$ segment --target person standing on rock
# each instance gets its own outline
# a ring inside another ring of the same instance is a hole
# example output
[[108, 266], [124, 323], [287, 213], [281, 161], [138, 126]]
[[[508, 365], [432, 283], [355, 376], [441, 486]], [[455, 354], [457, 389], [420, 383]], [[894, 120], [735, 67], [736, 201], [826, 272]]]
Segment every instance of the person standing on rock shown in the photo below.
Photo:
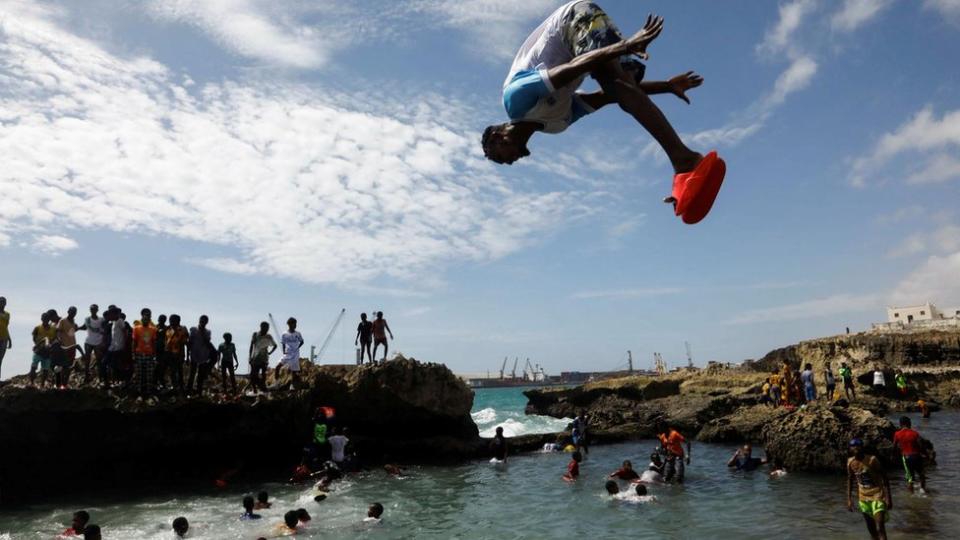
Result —
[[56, 340], [56, 327], [52, 323], [51, 315], [48, 310], [41, 315], [41, 324], [33, 329], [32, 334], [34, 344], [32, 361], [30, 370], [28, 375], [31, 386], [34, 384], [38, 366], [40, 369], [40, 387], [44, 387], [51, 368], [50, 361], [51, 352]]
[[260, 329], [252, 335], [249, 351], [250, 375], [250, 384], [255, 392], [267, 392], [267, 388], [265, 383], [269, 364], [269, 356], [276, 350], [277, 345], [269, 331], [269, 323], [265, 321], [260, 323]]
[[774, 407], [780, 407], [781, 403], [781, 384], [780, 377], [777, 371], [773, 369], [771, 376], [769, 377], [770, 391], [770, 396]]
[[195, 391], [198, 395], [203, 396], [203, 386], [211, 359], [211, 351], [216, 351], [211, 341], [211, 332], [207, 327], [209, 320], [208, 315], [202, 315], [198, 321], [198, 326], [190, 328], [187, 351], [190, 369], [187, 385], [187, 395]]
[[856, 398], [856, 393], [851, 369], [845, 362], [841, 362], [839, 373], [843, 382], [845, 395], [846, 399], [849, 401]]
[[865, 454], [863, 440], [854, 437], [849, 444], [851, 456], [847, 464], [847, 508], [850, 513], [854, 511], [852, 496], [854, 481], [858, 489], [858, 507], [864, 518], [868, 531], [873, 539], [886, 540], [885, 522], [888, 512], [893, 508], [889, 481], [880, 462], [875, 456]]
[[388, 349], [387, 338], [387, 333], [389, 333], [390, 339], [395, 339], [387, 322], [383, 317], [383, 311], [378, 311], [375, 319], [372, 324], [372, 328], [374, 341], [373, 353], [374, 359], [376, 356], [377, 350], [380, 345], [383, 345], [383, 355], [382, 362], [386, 361]]
[[827, 362], [825, 368], [824, 376], [825, 376], [826, 391], [826, 395], [828, 403], [833, 403], [835, 399], [835, 390], [836, 384], [835, 377], [829, 362]]
[[[684, 478], [685, 470], [685, 465], [690, 465], [691, 447], [691, 443], [675, 429], [675, 425], [667, 424], [665, 429], [661, 428], [658, 437], [664, 450], [667, 454], [664, 472], [664, 481], [669, 482], [674, 480], [678, 483], [682, 483]], [[686, 446], [686, 454], [684, 451], [684, 443]]]
[[288, 329], [281, 337], [281, 344], [283, 352], [283, 356], [280, 364], [276, 367], [275, 374], [275, 378], [279, 378], [280, 368], [285, 366], [291, 374], [291, 389], [298, 389], [300, 383], [299, 379], [300, 365], [300, 350], [304, 343], [304, 340], [301, 334], [297, 329], [297, 320], [291, 316], [287, 321]]
[[156, 371], [156, 344], [157, 328], [153, 323], [151, 318], [152, 314], [151, 310], [144, 307], [141, 311], [141, 320], [135, 322], [132, 333], [134, 362], [136, 371], [139, 399], [150, 399], [156, 389], [154, 378]]
[[360, 313], [361, 321], [358, 325], [357, 330], [357, 334], [355, 340], [355, 345], [360, 345], [360, 356], [358, 360], [360, 365], [363, 365], [364, 354], [372, 365], [374, 361], [371, 350], [373, 331], [373, 323], [367, 320], [367, 313]]
[[801, 380], [803, 384], [805, 396], [805, 401], [808, 403], [813, 403], [816, 399], [817, 395], [812, 364], [808, 363], [804, 365], [804, 370], [801, 374]]
[[99, 316], [99, 308], [97, 304], [92, 304], [89, 308], [90, 315], [84, 319], [84, 324], [77, 329], [86, 331], [82, 360], [84, 372], [84, 383], [89, 385], [91, 378], [90, 369], [94, 362], [94, 357], [97, 366], [106, 362], [107, 336], [107, 323], [105, 318]]
[[59, 348], [55, 354], [55, 384], [58, 388], [65, 389], [69, 386], [69, 376], [75, 360], [78, 347], [76, 339], [76, 334], [78, 327], [76, 323], [77, 308], [71, 305], [67, 311], [67, 316], [60, 320], [57, 325], [57, 340], [59, 343]]
[[883, 396], [885, 392], [886, 387], [885, 380], [885, 376], [883, 372], [879, 367], [875, 367], [873, 374], [873, 387], [878, 396]]
[[895, 384], [897, 388], [899, 394], [901, 398], [906, 397], [907, 393], [907, 381], [905, 375], [901, 370], [897, 370], [895, 374]]
[[5, 309], [7, 302], [5, 297], [0, 296], [0, 367], [2, 367], [2, 363], [7, 350], [12, 348], [12, 342], [9, 331], [10, 314]]
[[793, 372], [788, 362], [784, 360], [781, 371], [782, 395], [785, 407], [793, 404], [792, 394], [794, 385]]
[[157, 317], [156, 330], [154, 353], [155, 363], [154, 385], [158, 390], [165, 385], [166, 375], [168, 368], [168, 358], [165, 352], [166, 332], [168, 328], [167, 321], [167, 315], [162, 314]]
[[170, 372], [170, 378], [171, 386], [179, 392], [184, 391], [184, 366], [186, 355], [185, 348], [189, 340], [189, 334], [186, 328], [181, 325], [181, 317], [177, 314], [171, 314], [169, 319], [170, 324], [166, 331], [164, 353], [167, 357], [166, 361], [167, 367]]

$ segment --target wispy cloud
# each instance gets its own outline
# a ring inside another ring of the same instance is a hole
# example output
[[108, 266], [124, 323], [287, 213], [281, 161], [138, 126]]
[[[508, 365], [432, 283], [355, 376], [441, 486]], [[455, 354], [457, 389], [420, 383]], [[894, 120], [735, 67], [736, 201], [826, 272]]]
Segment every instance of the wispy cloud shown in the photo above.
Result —
[[684, 292], [685, 289], [674, 287], [663, 287], [661, 288], [630, 288], [603, 290], [591, 290], [578, 292], [570, 295], [571, 299], [587, 300], [594, 299], [620, 299], [639, 298], [678, 294]]
[[71, 238], [59, 235], [39, 235], [34, 238], [31, 247], [36, 251], [55, 256], [78, 248], [79, 244]]
[[[383, 276], [422, 283], [452, 261], [484, 261], [504, 257], [589, 210], [581, 195], [564, 191], [519, 191], [479, 156], [475, 135], [436, 120], [443, 115], [425, 111], [399, 118], [381, 112], [390, 108], [390, 97], [365, 102], [358, 96], [347, 107], [320, 88], [276, 81], [269, 84], [228, 81], [196, 87], [183, 85], [182, 78], [148, 57], [120, 58], [61, 27], [53, 13], [5, 3], [0, 6], [0, 150], [6, 159], [0, 173], [0, 233], [55, 227], [67, 230], [74, 227], [166, 235], [236, 249], [240, 255], [227, 259], [199, 257], [195, 262], [220, 271], [263, 274], [311, 282], [354, 286]], [[440, 100], [440, 109], [457, 106]]]
[[902, 155], [910, 155], [914, 157], [913, 162], [915, 168], [919, 162], [919, 168], [912, 173], [907, 175], [908, 181], [915, 184], [941, 182], [960, 177], [960, 164], [957, 159], [947, 152], [960, 148], [960, 109], [945, 112], [938, 119], [931, 106], [926, 106], [895, 130], [882, 136], [871, 151], [864, 156], [853, 161], [849, 177], [851, 184], [861, 188], [868, 184], [867, 178], [877, 175], [880, 170], [892, 160]]
[[763, 39], [757, 46], [757, 51], [763, 54], [777, 54], [789, 49], [795, 45], [794, 35], [807, 17], [813, 13], [817, 6], [816, 0], [794, 0], [780, 5], [777, 23], [768, 30]]
[[935, 10], [948, 20], [956, 24], [960, 24], [960, 0], [924, 0], [924, 8]]
[[892, 292], [890, 298], [890, 303], [896, 305], [911, 305], [928, 301], [944, 305], [960, 304], [960, 251], [944, 256], [935, 255], [928, 258], [915, 270], [898, 283]]
[[823, 298], [791, 304], [767, 308], [748, 310], [728, 320], [726, 324], [738, 325], [771, 322], [779, 322], [815, 318], [829, 317], [844, 314], [878, 310], [883, 304], [880, 295], [874, 294], [855, 295], [851, 294], [839, 294]]
[[953, 224], [945, 224], [932, 230], [916, 233], [909, 236], [888, 252], [888, 257], [900, 257], [932, 252], [937, 253], [951, 253], [960, 251], [960, 226]]
[[877, 16], [892, 4], [892, 0], [844, 0], [843, 4], [839, 10], [831, 17], [831, 27], [836, 31], [840, 31], [849, 32], [857, 29]]
[[189, 258], [187, 262], [221, 272], [245, 275], [252, 275], [258, 273], [258, 269], [253, 265], [230, 258]]

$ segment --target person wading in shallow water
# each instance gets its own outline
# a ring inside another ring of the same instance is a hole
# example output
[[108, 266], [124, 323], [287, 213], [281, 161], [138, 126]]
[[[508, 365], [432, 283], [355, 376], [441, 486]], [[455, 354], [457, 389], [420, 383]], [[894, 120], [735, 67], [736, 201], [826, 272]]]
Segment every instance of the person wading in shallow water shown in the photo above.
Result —
[[390, 340], [395, 339], [387, 322], [383, 317], [383, 311], [378, 311], [375, 319], [372, 324], [373, 336], [374, 340], [373, 357], [376, 357], [377, 350], [380, 345], [383, 345], [383, 353], [382, 362], [386, 361], [388, 349], [387, 339], [387, 335], [389, 332]]
[[888, 479], [878, 459], [872, 455], [865, 454], [863, 441], [857, 437], [849, 442], [850, 457], [847, 464], [847, 508], [850, 513], [854, 511], [852, 495], [854, 483], [858, 486], [858, 507], [864, 518], [868, 530], [872, 538], [876, 540], [886, 540], [885, 522], [888, 513], [893, 507], [889, 483]]

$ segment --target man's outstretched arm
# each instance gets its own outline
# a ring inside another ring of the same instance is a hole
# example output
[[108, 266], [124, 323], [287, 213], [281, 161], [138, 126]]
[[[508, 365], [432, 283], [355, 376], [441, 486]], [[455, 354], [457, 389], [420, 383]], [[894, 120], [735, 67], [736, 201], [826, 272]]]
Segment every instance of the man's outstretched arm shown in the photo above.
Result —
[[562, 87], [593, 71], [608, 61], [629, 54], [638, 54], [645, 57], [646, 46], [659, 35], [663, 26], [663, 18], [649, 15], [643, 29], [630, 38], [576, 57], [570, 62], [549, 69], [547, 73], [550, 84], [555, 88]]
[[[649, 95], [670, 93], [690, 104], [685, 92], [690, 89], [695, 88], [703, 84], [703, 78], [692, 70], [688, 72], [674, 77], [666, 81], [644, 81], [639, 83], [640, 90]], [[602, 89], [595, 92], [578, 94], [579, 98], [591, 108], [597, 110], [604, 106], [616, 103], [616, 97], [606, 93]]]

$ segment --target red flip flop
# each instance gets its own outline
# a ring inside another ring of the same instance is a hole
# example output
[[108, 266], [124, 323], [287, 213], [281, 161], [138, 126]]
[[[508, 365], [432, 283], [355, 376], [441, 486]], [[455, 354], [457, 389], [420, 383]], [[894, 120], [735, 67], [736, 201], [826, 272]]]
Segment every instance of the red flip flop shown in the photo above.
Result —
[[671, 197], [675, 200], [675, 214], [681, 217], [684, 223], [694, 224], [704, 219], [711, 209], [721, 187], [726, 171], [725, 162], [717, 155], [716, 151], [711, 151], [701, 161], [693, 171], [675, 175]]

